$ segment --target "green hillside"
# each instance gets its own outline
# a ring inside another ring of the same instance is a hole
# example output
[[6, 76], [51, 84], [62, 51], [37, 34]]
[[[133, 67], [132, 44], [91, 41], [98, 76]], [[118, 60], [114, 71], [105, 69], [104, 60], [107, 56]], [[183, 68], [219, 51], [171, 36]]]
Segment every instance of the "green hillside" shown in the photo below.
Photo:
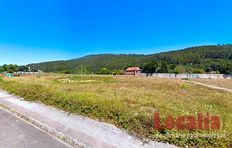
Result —
[[144, 71], [151, 72], [162, 72], [185, 73], [222, 73], [226, 74], [231, 73], [232, 51], [232, 45], [214, 45], [210, 46], [201, 46], [188, 48], [180, 50], [173, 51], [154, 54], [147, 55], [125, 54], [103, 54], [86, 56], [81, 58], [74, 59], [65, 61], [56, 61], [40, 63], [32, 64], [27, 65], [33, 70], [41, 70], [47, 72], [53, 72], [76, 73], [80, 73], [81, 71], [85, 73], [95, 73], [99, 72], [101, 68], [105, 68], [110, 71], [115, 70], [123, 70], [130, 66], [137, 66], [141, 67]]

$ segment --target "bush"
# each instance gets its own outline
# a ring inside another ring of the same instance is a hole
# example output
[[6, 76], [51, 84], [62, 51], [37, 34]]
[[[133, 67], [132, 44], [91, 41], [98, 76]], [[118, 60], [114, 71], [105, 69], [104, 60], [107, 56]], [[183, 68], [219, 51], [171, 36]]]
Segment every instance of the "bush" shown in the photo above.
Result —
[[181, 80], [189, 80], [189, 78], [181, 78]]
[[187, 89], [188, 87], [188, 85], [183, 83], [183, 84], [180, 85], [180, 88], [183, 89]]
[[106, 68], [101, 68], [97, 74], [103, 74], [107, 75], [108, 74], [112, 74], [112, 72]]
[[193, 68], [192, 73], [197, 74], [201, 74], [205, 73], [203, 69], [194, 69]]

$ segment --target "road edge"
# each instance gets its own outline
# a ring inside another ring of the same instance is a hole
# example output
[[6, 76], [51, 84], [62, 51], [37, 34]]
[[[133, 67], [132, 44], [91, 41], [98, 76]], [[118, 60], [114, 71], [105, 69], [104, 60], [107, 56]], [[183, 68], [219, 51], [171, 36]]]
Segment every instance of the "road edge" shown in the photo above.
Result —
[[29, 117], [24, 114], [19, 112], [12, 108], [1, 103], [0, 104], [0, 108], [1, 108], [6, 111], [28, 123], [38, 129], [53, 137], [62, 142], [68, 145], [68, 146], [75, 147], [81, 147], [86, 148], [87, 146], [75, 140], [75, 139], [68, 135], [62, 134], [64, 133], [59, 132], [54, 129], [50, 128], [49, 127], [34, 119]]

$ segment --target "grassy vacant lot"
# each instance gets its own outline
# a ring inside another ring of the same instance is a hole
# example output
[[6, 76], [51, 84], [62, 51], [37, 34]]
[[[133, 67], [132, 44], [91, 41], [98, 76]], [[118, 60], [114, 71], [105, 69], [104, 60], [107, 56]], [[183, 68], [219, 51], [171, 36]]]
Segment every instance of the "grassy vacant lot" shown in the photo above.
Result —
[[[0, 83], [0, 88], [4, 89], [10, 92], [23, 97], [27, 100], [41, 102], [62, 109], [71, 113], [75, 113], [116, 125], [118, 127], [126, 130], [132, 134], [134, 134], [141, 138], [145, 138], [172, 143], [181, 146], [196, 146], [225, 147], [232, 143], [232, 93], [229, 93], [208, 88], [186, 83], [178, 79], [163, 79], [135, 77], [111, 76], [88, 76], [66, 75], [49, 75], [45, 76], [36, 76], [12, 78], [4, 78]], [[223, 125], [222, 130], [218, 131], [157, 131], [153, 129], [153, 112], [160, 112], [162, 120], [169, 115], [173, 115], [175, 117], [179, 115], [197, 115], [198, 112], [206, 113], [207, 112], [213, 115], [220, 115]], [[203, 136], [205, 135], [221, 134], [221, 137], [217, 137]], [[189, 137], [187, 134], [195, 135], [196, 137]], [[177, 138], [175, 134], [181, 134]]]

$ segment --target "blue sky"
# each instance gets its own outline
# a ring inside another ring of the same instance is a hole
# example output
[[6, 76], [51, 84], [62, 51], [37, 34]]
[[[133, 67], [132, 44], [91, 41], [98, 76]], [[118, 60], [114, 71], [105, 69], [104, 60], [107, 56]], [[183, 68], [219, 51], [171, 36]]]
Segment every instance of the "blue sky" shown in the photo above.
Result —
[[182, 48], [192, 46], [210, 44], [223, 44], [232, 43], [232, 0], [41, 0], [37, 1], [27, 0], [0, 0], [0, 64], [8, 63], [23, 64], [46, 61], [64, 59], [70, 59], [79, 57], [90, 54], [105, 53], [142, 53], [147, 54]]

